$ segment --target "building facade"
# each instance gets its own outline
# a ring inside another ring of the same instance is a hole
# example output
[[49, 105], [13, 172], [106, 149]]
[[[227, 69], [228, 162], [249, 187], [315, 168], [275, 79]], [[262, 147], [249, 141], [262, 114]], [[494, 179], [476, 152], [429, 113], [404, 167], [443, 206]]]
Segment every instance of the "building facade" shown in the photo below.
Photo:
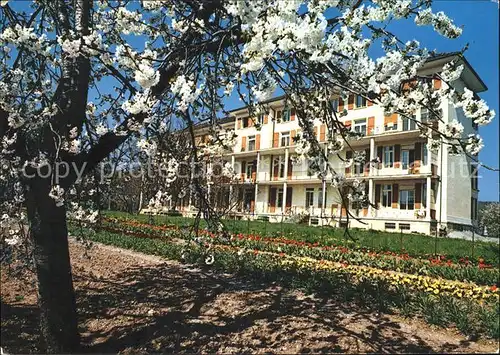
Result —
[[[474, 162], [465, 155], [449, 155], [445, 145], [436, 153], [428, 149], [427, 138], [423, 137], [417, 123], [396, 115], [385, 116], [382, 108], [359, 96], [350, 96], [347, 102], [336, 100], [339, 112], [347, 108], [347, 115], [341, 118], [342, 122], [353, 131], [362, 133], [363, 138], [349, 142], [355, 151], [364, 151], [371, 161], [378, 157], [380, 163], [370, 164], [357, 163], [347, 167], [337, 155], [328, 156], [329, 161], [338, 173], [344, 174], [347, 179], [364, 182], [369, 199], [376, 207], [348, 204], [349, 212], [359, 218], [347, 218], [348, 213], [342, 203], [338, 189], [331, 184], [332, 176], [328, 175], [322, 179], [311, 173], [307, 162], [296, 165], [291, 163], [296, 147], [293, 139], [300, 129], [294, 108], [286, 107], [284, 97], [279, 97], [266, 103], [268, 111], [258, 117], [250, 117], [246, 108], [231, 111], [231, 117], [222, 124], [224, 128], [233, 128], [238, 136], [236, 147], [224, 157], [239, 175], [239, 180], [228, 185], [228, 191], [222, 195], [238, 196], [238, 200], [231, 212], [235, 217], [257, 219], [265, 218], [272, 222], [277, 222], [301, 215], [307, 222], [317, 225], [345, 226], [381, 230], [402, 230], [431, 234], [444, 225], [448, 230], [469, 229], [477, 218], [478, 181]], [[477, 93], [486, 90], [486, 86], [462, 56], [455, 54], [437, 56], [429, 61], [423, 69], [425, 75], [439, 72], [444, 64], [452, 60], [461, 60], [465, 67], [460, 79], [452, 84], [458, 91], [466, 87]], [[442, 125], [455, 119], [464, 125], [464, 134], [474, 133], [477, 129], [461, 110], [444, 100], [440, 107], [443, 119]], [[329, 129], [318, 120], [313, 128], [320, 144], [325, 147]], [[421, 108], [415, 114], [416, 121], [426, 121], [429, 115], [426, 109]], [[353, 151], [345, 150], [339, 154], [346, 159], [352, 158]], [[185, 203], [178, 207], [188, 215], [190, 205]], [[445, 84], [438, 79], [432, 79], [436, 89]], [[198, 134], [203, 138], [203, 129]]]

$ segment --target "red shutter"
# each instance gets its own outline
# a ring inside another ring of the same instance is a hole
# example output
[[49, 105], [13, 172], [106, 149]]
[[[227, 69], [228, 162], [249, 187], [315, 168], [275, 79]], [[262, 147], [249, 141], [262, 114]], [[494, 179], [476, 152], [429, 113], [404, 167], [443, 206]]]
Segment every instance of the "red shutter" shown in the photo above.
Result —
[[367, 176], [369, 175], [370, 167], [370, 149], [365, 149], [365, 153], [364, 170], [364, 175]]
[[246, 149], [246, 141], [247, 137], [242, 137], [242, 142], [241, 151], [245, 151]]
[[416, 183], [415, 186], [415, 209], [420, 209], [421, 207], [422, 195], [421, 197], [422, 191], [422, 184], [420, 183]]
[[275, 132], [277, 133], [274, 133], [273, 138], [273, 147], [276, 147], [274, 148], [278, 147], [279, 139], [279, 133]]
[[422, 152], [422, 143], [420, 142], [416, 142], [415, 145], [415, 157], [413, 167], [413, 173], [419, 173], [421, 164]]
[[242, 181], [246, 180], [245, 179], [245, 173], [246, 163], [244, 160], [241, 164], [241, 172], [240, 176]]
[[354, 95], [349, 95], [348, 100], [348, 110], [352, 110], [354, 107]]
[[323, 123], [320, 127], [320, 133], [319, 140], [320, 142], [324, 142], [326, 138], [326, 125], [324, 124]]
[[290, 208], [292, 204], [292, 195], [293, 191], [292, 187], [287, 187], [286, 191], [287, 195], [285, 205], [286, 208]]
[[279, 170], [280, 164], [278, 163], [277, 165], [276, 162], [277, 160], [276, 159], [272, 161], [273, 165], [273, 180], [278, 180], [279, 176]]
[[367, 134], [369, 135], [373, 135], [375, 132], [375, 117], [370, 117], [368, 118], [367, 129]]
[[393, 184], [392, 187], [392, 208], [398, 208], [399, 194], [399, 188], [398, 184]]
[[377, 147], [377, 157], [379, 161], [378, 166], [379, 170], [382, 166], [383, 154], [383, 148], [384, 147], [381, 146]]
[[287, 176], [288, 179], [291, 179], [292, 178], [293, 170], [293, 166], [292, 161], [289, 157], [288, 161]]
[[401, 145], [397, 144], [396, 146], [395, 144], [395, 157], [394, 166], [395, 168], [399, 168], [401, 166], [400, 162], [401, 158]]
[[269, 212], [274, 213], [275, 211], [276, 201], [276, 197], [277, 189], [272, 187], [271, 187], [269, 191], [269, 206], [270, 204]]

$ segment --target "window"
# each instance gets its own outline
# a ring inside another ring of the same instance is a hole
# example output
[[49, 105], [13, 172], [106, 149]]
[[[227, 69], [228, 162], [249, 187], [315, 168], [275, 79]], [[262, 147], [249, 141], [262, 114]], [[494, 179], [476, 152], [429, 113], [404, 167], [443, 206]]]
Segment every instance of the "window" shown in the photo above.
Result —
[[386, 222], [385, 225], [385, 229], [396, 229], [396, 224], [394, 223], [390, 223]]
[[242, 120], [243, 129], [244, 128], [245, 128], [249, 126], [249, 124], [250, 118], [248, 117], [240, 119]]
[[402, 126], [403, 131], [407, 131], [416, 130], [417, 128], [415, 120], [417, 118], [413, 117], [412, 119], [406, 118], [408, 117], [403, 117], [402, 120]]
[[430, 117], [429, 116], [429, 110], [426, 108], [421, 108], [420, 113], [420, 118], [421, 122], [428, 122]]
[[264, 123], [264, 114], [259, 114], [257, 118], [257, 122], [261, 125], [265, 124]]
[[384, 129], [386, 131], [388, 131], [397, 130], [398, 128], [397, 122], [393, 123], [394, 122], [389, 122], [385, 124]]
[[356, 106], [357, 108], [366, 107], [367, 105], [367, 103], [366, 98], [360, 95], [356, 95], [356, 100], [355, 98]]
[[287, 108], [282, 111], [282, 117], [281, 115], [282, 121], [283, 122], [289, 122], [290, 120], [290, 109]]
[[402, 150], [401, 155], [402, 165], [402, 169], [407, 169], [409, 168], [410, 158], [410, 151], [408, 150]]
[[284, 178], [285, 174], [285, 161], [284, 157], [280, 157], [279, 162], [279, 176], [280, 178]]
[[276, 206], [280, 208], [284, 207], [283, 206], [283, 190], [281, 187], [279, 190], [278, 188], [277, 195]]
[[423, 165], [427, 165], [428, 163], [428, 154], [427, 143], [424, 143], [422, 146], [423, 151], [422, 158], [422, 163]]
[[354, 124], [353, 128], [355, 132], [360, 133], [364, 136], [366, 135], [367, 125], [366, 123], [366, 119], [361, 119], [359, 120], [354, 120]]
[[399, 226], [400, 230], [410, 230], [410, 224], [408, 223], [399, 223]]
[[[321, 208], [323, 207], [323, 189], [321, 188], [319, 189], [318, 190], [318, 207]], [[325, 192], [325, 201], [326, 203], [327, 195], [327, 189]]]
[[332, 101], [332, 107], [335, 112], [338, 112], [339, 106], [339, 99], [335, 99], [333, 100]]
[[290, 144], [290, 132], [282, 132], [281, 135], [281, 146], [289, 146]]
[[414, 205], [415, 191], [413, 190], [401, 190], [399, 196], [400, 209], [405, 210], [412, 210], [414, 209]]
[[426, 123], [427, 123], [432, 120], [442, 115], [442, 113], [441, 109], [435, 109], [434, 112], [430, 112], [427, 108], [422, 107], [420, 110], [420, 121]]
[[383, 185], [382, 196], [382, 206], [385, 207], [391, 207], [392, 205], [392, 185]]
[[254, 136], [249, 136], [248, 139], [248, 151], [252, 151], [255, 150], [256, 146], [256, 137]]
[[284, 156], [278, 156], [273, 159], [272, 168], [273, 166], [272, 172], [272, 176], [274, 177], [278, 177], [283, 178], [285, 174], [285, 161]]
[[314, 188], [306, 188], [306, 196], [305, 207], [308, 208], [314, 205]]
[[384, 167], [392, 167], [394, 162], [394, 147], [392, 146], [387, 146], [385, 147], [384, 148]]
[[246, 165], [246, 178], [248, 179], [252, 177], [252, 173], [254, 168], [253, 162], [248, 162]]

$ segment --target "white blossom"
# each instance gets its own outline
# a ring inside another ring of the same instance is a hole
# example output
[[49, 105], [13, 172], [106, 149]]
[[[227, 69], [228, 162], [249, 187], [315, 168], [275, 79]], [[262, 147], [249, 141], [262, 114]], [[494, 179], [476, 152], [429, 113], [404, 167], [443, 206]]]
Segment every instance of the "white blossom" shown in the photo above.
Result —
[[52, 187], [49, 193], [49, 197], [51, 197], [55, 202], [57, 207], [59, 207], [63, 206], [64, 202], [64, 189], [58, 185], [56, 185]]

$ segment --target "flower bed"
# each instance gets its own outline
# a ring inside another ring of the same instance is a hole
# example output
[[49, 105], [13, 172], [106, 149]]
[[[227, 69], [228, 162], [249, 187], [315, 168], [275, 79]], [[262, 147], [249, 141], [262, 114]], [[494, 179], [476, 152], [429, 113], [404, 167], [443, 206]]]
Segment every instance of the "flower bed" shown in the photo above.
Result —
[[[499, 270], [486, 264], [480, 259], [476, 267], [467, 258], [459, 263], [455, 263], [443, 256], [432, 257], [425, 259], [411, 257], [407, 254], [399, 254], [392, 252], [376, 252], [365, 249], [352, 249], [341, 246], [330, 245], [330, 246], [284, 238], [275, 238], [241, 234], [233, 235], [231, 239], [221, 238], [216, 234], [201, 229], [198, 235], [217, 244], [224, 244], [253, 249], [278, 253], [282, 252], [292, 255], [306, 256], [317, 259], [323, 259], [331, 261], [373, 267], [384, 270], [392, 270], [421, 275], [433, 276], [453, 280], [468, 280], [483, 285], [499, 285]], [[190, 235], [181, 233], [178, 227], [174, 225], [168, 226], [159, 226], [142, 223], [135, 221], [127, 221], [106, 219], [101, 227], [109, 231], [125, 233], [139, 237], [168, 239], [174, 237], [188, 239]]]
[[325, 292], [334, 297], [362, 302], [371, 307], [388, 308], [397, 307], [403, 314], [411, 316], [420, 315], [430, 322], [444, 326], [454, 324], [465, 334], [477, 334], [481, 333], [498, 338], [499, 293], [496, 287], [479, 286], [472, 283], [461, 282], [408, 274], [358, 265], [348, 265], [327, 260], [319, 260], [308, 257], [255, 250], [228, 245], [212, 245], [210, 249], [196, 244], [189, 247], [157, 239], [139, 238], [107, 232], [94, 232], [82, 229], [86, 236], [92, 240], [192, 263], [209, 264], [214, 268], [232, 272], [238, 272], [264, 279], [274, 280], [295, 287], [305, 288], [315, 292]]

